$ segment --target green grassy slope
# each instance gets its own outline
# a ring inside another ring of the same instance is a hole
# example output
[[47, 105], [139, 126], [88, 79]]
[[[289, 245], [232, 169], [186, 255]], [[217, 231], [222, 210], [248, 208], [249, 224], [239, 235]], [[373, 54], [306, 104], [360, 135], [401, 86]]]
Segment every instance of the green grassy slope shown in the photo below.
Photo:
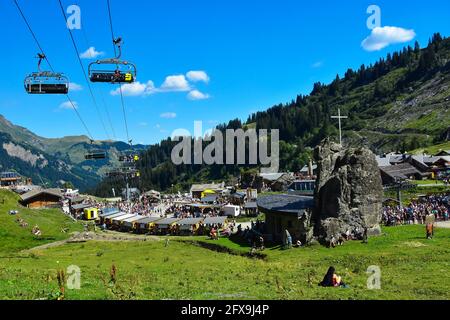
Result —
[[436, 154], [442, 150], [450, 150], [450, 141], [444, 143], [427, 147], [425, 148], [420, 148], [412, 151], [411, 154], [419, 154], [417, 155], [424, 154], [429, 154], [433, 155]]
[[[66, 299], [307, 299], [450, 299], [450, 279], [444, 275], [450, 266], [450, 229], [438, 229], [434, 240], [424, 240], [424, 226], [405, 226], [384, 229], [384, 235], [369, 240], [369, 244], [364, 245], [357, 241], [348, 243], [341, 247], [330, 249], [319, 246], [283, 251], [278, 248], [265, 249], [267, 259], [263, 260], [217, 252], [187, 243], [171, 240], [167, 248], [162, 241], [132, 242], [91, 242], [79, 244], [70, 244], [45, 250], [35, 251], [31, 254], [0, 259], [0, 298], [21, 299], [47, 298], [57, 292], [56, 271], [75, 264], [81, 268], [81, 290], [66, 290]], [[317, 286], [330, 264], [334, 266], [350, 288], [321, 288]], [[381, 290], [368, 290], [366, 286], [367, 277], [366, 270], [371, 264], [381, 267]], [[237, 251], [248, 252], [248, 248], [222, 238], [218, 243]], [[113, 263], [117, 269], [117, 285], [109, 284], [110, 276], [109, 271]], [[209, 242], [204, 237], [184, 239]]]
[[[58, 209], [53, 209], [33, 210], [21, 207], [18, 203], [19, 197], [15, 194], [7, 190], [0, 190], [0, 256], [16, 253], [21, 250], [45, 244], [51, 242], [65, 239], [70, 236], [70, 232], [82, 230], [81, 224], [72, 221], [67, 217]], [[41, 237], [34, 236], [31, 231], [35, 225], [38, 225], [42, 233]], [[28, 223], [28, 228], [22, 228], [16, 220], [20, 217]], [[19, 215], [10, 215], [9, 210], [19, 210]], [[64, 233], [60, 232], [62, 228], [69, 228], [69, 233]]]

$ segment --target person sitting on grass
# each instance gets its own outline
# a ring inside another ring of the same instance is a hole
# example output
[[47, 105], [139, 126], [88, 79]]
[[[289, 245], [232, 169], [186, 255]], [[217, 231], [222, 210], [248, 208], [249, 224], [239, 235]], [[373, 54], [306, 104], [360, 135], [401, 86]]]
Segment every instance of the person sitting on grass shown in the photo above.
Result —
[[328, 287], [347, 287], [345, 283], [341, 280], [343, 279], [335, 273], [335, 268], [331, 266], [328, 270], [322, 281], [322, 282], [319, 283], [319, 286]]
[[35, 225], [32, 229], [32, 234], [36, 236], [41, 236], [42, 234], [40, 229], [38, 225]]

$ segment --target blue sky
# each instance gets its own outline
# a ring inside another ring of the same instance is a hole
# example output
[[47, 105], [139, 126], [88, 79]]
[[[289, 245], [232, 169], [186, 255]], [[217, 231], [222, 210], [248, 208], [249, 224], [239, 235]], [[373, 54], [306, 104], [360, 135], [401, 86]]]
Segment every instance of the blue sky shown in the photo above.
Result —
[[[298, 93], [307, 94], [315, 81], [330, 82], [337, 73], [343, 74], [348, 67], [357, 68], [363, 63], [367, 64], [418, 40], [423, 47], [433, 33], [439, 31], [445, 36], [450, 36], [450, 2], [446, 0], [412, 1], [307, 1], [291, 0], [263, 1], [259, 0], [195, 1], [111, 0], [115, 32], [124, 38], [123, 58], [134, 62], [138, 68], [138, 83], [131, 88], [124, 88], [130, 135], [136, 143], [156, 143], [178, 128], [186, 128], [192, 132], [194, 120], [203, 120], [205, 129], [237, 117], [245, 120], [251, 112], [266, 109], [274, 104], [291, 101]], [[0, 23], [5, 77], [0, 77], [0, 113], [13, 122], [45, 137], [57, 137], [86, 134], [73, 110], [64, 108], [65, 96], [32, 96], [25, 93], [23, 87], [23, 77], [37, 68], [35, 56], [38, 51], [12, 0], [0, 2]], [[54, 68], [68, 75], [71, 81], [81, 86], [81, 90], [71, 92], [72, 99], [77, 102], [78, 110], [90, 128], [95, 139], [107, 139], [106, 134], [101, 125], [68, 34], [57, 0], [18, 0]], [[113, 55], [105, 0], [62, 0], [65, 7], [74, 4], [80, 5], [82, 30], [73, 30], [77, 44], [82, 53], [92, 46], [106, 58]], [[370, 51], [364, 49], [360, 43], [373, 32], [366, 27], [367, 9], [372, 3], [381, 7], [381, 26], [403, 28], [392, 30], [410, 32], [409, 36], [393, 35], [405, 43], [394, 43], [380, 50]], [[103, 95], [118, 140], [125, 140], [125, 131], [119, 97], [111, 92], [118, 87], [108, 84], [92, 84], [103, 119], [112, 137], [102, 100]], [[86, 66], [92, 60], [82, 59]]]

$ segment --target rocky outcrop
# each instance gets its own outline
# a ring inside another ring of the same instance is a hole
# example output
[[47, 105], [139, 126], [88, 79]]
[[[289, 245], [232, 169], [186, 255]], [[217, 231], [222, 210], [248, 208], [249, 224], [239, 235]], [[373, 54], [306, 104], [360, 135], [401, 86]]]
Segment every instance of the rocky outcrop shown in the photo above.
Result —
[[15, 144], [11, 142], [7, 143], [3, 143], [3, 148], [7, 153], [9, 156], [18, 158], [21, 160], [30, 164], [34, 167], [38, 166], [41, 169], [48, 165], [48, 162], [43, 155], [39, 154], [40, 155], [33, 154], [31, 151], [27, 150], [21, 146]]
[[318, 165], [318, 175], [315, 193], [315, 207], [312, 218], [314, 222], [314, 232], [319, 241], [328, 242], [334, 237], [336, 239], [348, 231], [361, 238], [366, 227], [369, 235], [380, 233], [379, 223], [381, 220], [383, 192], [381, 178], [375, 156], [371, 151], [365, 148], [352, 148], [344, 149], [338, 144], [325, 140], [315, 150], [315, 159]]

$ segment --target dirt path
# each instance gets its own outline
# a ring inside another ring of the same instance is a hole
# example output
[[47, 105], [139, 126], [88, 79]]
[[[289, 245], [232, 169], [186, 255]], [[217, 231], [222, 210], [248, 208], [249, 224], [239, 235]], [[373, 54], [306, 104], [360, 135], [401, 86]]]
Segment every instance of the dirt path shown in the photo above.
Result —
[[28, 252], [36, 250], [43, 250], [64, 245], [68, 243], [80, 243], [90, 241], [103, 241], [107, 242], [126, 241], [160, 241], [160, 238], [153, 236], [139, 235], [131, 234], [127, 234], [111, 231], [107, 231], [98, 233], [90, 232], [76, 232], [69, 239], [54, 242], [32, 248], [23, 251]]

